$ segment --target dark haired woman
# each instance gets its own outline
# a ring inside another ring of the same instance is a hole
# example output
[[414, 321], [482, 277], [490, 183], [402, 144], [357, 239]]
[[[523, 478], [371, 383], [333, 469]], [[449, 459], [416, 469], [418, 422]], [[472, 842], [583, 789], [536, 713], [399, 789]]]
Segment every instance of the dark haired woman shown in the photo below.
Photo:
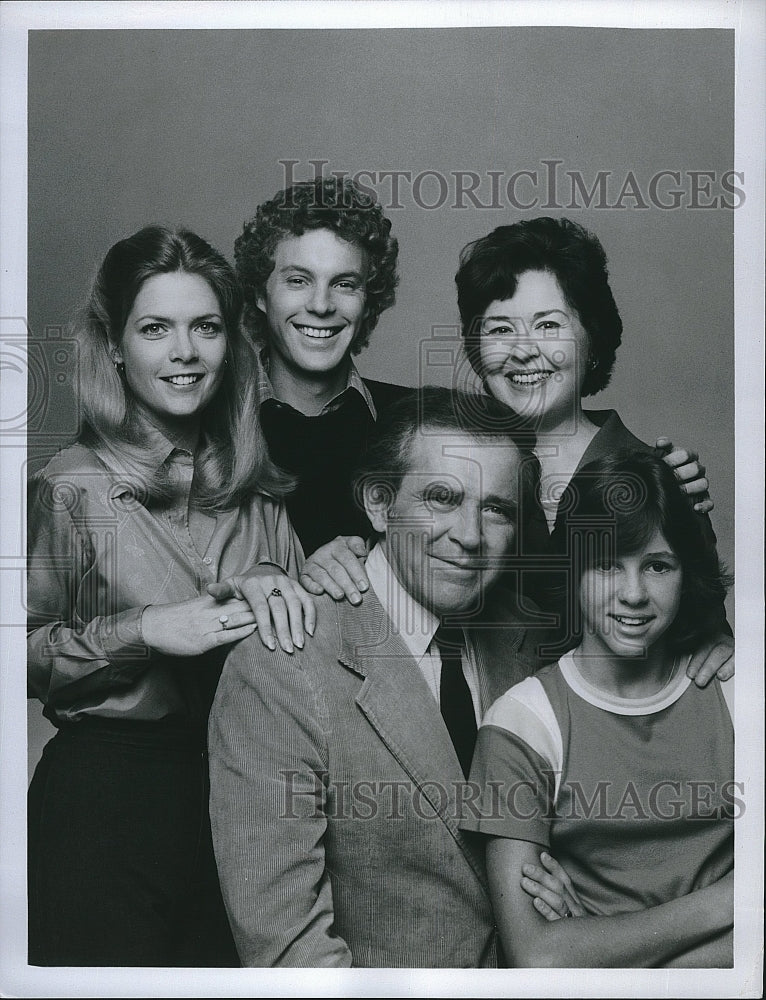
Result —
[[[486, 835], [490, 890], [504, 948], [511, 966], [608, 967], [731, 966], [732, 957], [733, 891], [733, 819], [737, 810], [731, 717], [719, 680], [700, 690], [684, 670], [693, 651], [709, 637], [713, 612], [723, 598], [725, 583], [714, 548], [704, 538], [700, 523], [665, 463], [649, 454], [631, 453], [586, 464], [564, 490], [553, 535], [555, 550], [570, 563], [570, 600], [577, 608], [575, 649], [510, 690], [487, 711], [479, 733], [470, 779], [482, 790], [481, 805], [461, 825]], [[549, 920], [538, 884], [527, 876], [536, 869], [540, 849], [554, 855], [568, 873], [572, 920]]]
[[[58, 731], [45, 748], [31, 783], [29, 797], [29, 962], [38, 965], [215, 966], [238, 964], [220, 897], [209, 834], [206, 723], [223, 660], [230, 644], [260, 628], [262, 640], [273, 647], [273, 628], [284, 648], [299, 635], [303, 610], [309, 632], [314, 603], [285, 573], [296, 574], [303, 556], [280, 499], [288, 484], [267, 458], [255, 410], [251, 349], [239, 328], [241, 297], [233, 270], [222, 256], [194, 233], [150, 226], [114, 245], [106, 255], [79, 325], [81, 433], [78, 442], [60, 452], [32, 482], [29, 508], [28, 687]], [[216, 601], [205, 589], [250, 570], [261, 592], [251, 605], [237, 598]]]
[[[574, 474], [586, 463], [628, 449], [654, 451], [626, 428], [615, 411], [585, 409], [583, 399], [602, 390], [609, 382], [622, 336], [622, 321], [609, 284], [606, 254], [596, 236], [568, 218], [538, 217], [498, 228], [463, 248], [456, 281], [465, 349], [474, 371], [481, 377], [486, 391], [527, 419], [536, 430], [541, 471], [541, 500], [548, 526], [552, 530], [561, 493]], [[719, 678], [733, 674], [733, 644], [722, 607], [715, 612], [720, 628], [700, 650], [689, 669], [703, 680], [720, 670]], [[707, 490], [707, 481], [694, 456], [680, 450], [665, 456], [690, 497]], [[523, 589], [547, 604], [548, 572], [529, 574]], [[548, 542], [543, 531], [526, 549], [546, 552]], [[703, 514], [713, 505], [706, 498], [698, 499], [696, 509]], [[707, 517], [702, 518], [705, 531], [715, 540]]]
[[[487, 392], [528, 420], [535, 431], [542, 474], [541, 499], [547, 525], [540, 516], [522, 540], [526, 556], [542, 555], [535, 572], [527, 561], [520, 589], [545, 607], [551, 577], [546, 559], [559, 496], [573, 474], [585, 463], [628, 447], [653, 451], [626, 428], [614, 410], [585, 410], [582, 399], [601, 390], [609, 381], [622, 333], [622, 322], [609, 285], [606, 256], [598, 239], [572, 220], [540, 217], [500, 227], [463, 248], [456, 283], [466, 353]], [[315, 595], [325, 589], [339, 600], [344, 594], [356, 602], [367, 583], [358, 557], [365, 551], [358, 537], [331, 542], [310, 556], [300, 580]], [[721, 628], [697, 654], [688, 667], [702, 684], [717, 672], [721, 679], [733, 675], [733, 641], [721, 607], [716, 614]], [[695, 457], [680, 448], [664, 456], [690, 495], [697, 497], [697, 509], [702, 515], [713, 506], [706, 494], [708, 483]], [[708, 518], [702, 522], [713, 537]]]

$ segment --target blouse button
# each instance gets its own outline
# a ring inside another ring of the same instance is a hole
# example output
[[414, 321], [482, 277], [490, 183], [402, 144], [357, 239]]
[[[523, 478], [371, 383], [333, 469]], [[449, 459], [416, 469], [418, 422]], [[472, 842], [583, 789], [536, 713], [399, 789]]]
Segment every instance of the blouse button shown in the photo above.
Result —
[[213, 562], [211, 558], [207, 556], [203, 558], [203, 562], [205, 565], [209, 565]]

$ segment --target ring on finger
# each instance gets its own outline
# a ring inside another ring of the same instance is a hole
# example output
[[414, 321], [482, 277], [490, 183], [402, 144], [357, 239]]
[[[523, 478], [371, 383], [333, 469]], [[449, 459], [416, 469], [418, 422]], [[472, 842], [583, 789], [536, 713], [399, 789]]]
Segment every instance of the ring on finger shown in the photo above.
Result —
[[282, 597], [282, 591], [275, 587], [272, 590], [268, 596], [271, 597]]
[[223, 629], [225, 630], [229, 621], [229, 616], [224, 614], [225, 615], [220, 615], [218, 619]]

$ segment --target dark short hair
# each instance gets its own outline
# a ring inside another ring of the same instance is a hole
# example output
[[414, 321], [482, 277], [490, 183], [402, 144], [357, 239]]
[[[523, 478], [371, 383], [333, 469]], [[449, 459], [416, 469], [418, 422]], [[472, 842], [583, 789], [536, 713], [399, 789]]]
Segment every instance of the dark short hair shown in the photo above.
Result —
[[612, 557], [632, 554], [640, 550], [656, 531], [660, 531], [680, 561], [683, 573], [682, 594], [678, 614], [665, 636], [673, 652], [692, 652], [705, 640], [718, 633], [723, 625], [723, 602], [731, 580], [720, 564], [713, 539], [703, 529], [703, 518], [695, 512], [689, 499], [682, 491], [673, 472], [663, 460], [650, 453], [634, 451], [618, 453], [589, 463], [576, 473], [562, 494], [552, 537], [553, 548], [558, 555], [566, 557], [569, 567], [567, 575], [568, 607], [565, 612], [573, 637], [579, 637], [583, 631], [578, 596], [583, 571], [608, 554]]
[[244, 224], [242, 233], [235, 241], [234, 253], [236, 270], [245, 296], [246, 320], [254, 331], [267, 340], [268, 334], [263, 316], [257, 306], [257, 298], [264, 293], [267, 280], [274, 269], [277, 244], [286, 237], [302, 235], [309, 231], [326, 229], [366, 252], [368, 272], [365, 287], [365, 318], [352, 345], [352, 353], [357, 354], [367, 343], [381, 313], [394, 303], [398, 276], [397, 272], [398, 242], [391, 234], [391, 222], [385, 216], [373, 193], [361, 189], [349, 177], [333, 177], [294, 184], [257, 207], [255, 216]]
[[621, 342], [622, 322], [609, 285], [606, 255], [597, 237], [578, 224], [566, 218], [539, 217], [500, 227], [463, 247], [456, 279], [461, 325], [467, 354], [475, 371], [483, 378], [480, 349], [482, 316], [493, 301], [509, 299], [514, 295], [520, 275], [529, 271], [547, 271], [555, 276], [570, 307], [575, 310], [589, 338], [590, 356], [582, 392], [585, 397], [597, 393], [608, 384], [614, 365], [616, 352]]
[[356, 501], [362, 507], [364, 488], [372, 486], [390, 502], [394, 500], [409, 469], [413, 439], [420, 428], [466, 434], [477, 439], [506, 439], [516, 446], [521, 456], [520, 520], [519, 527], [522, 534], [526, 523], [532, 518], [540, 516], [540, 465], [534, 450], [536, 442], [534, 433], [512, 409], [490, 397], [479, 394], [430, 385], [413, 390], [385, 409], [378, 420], [363, 458], [354, 477]]

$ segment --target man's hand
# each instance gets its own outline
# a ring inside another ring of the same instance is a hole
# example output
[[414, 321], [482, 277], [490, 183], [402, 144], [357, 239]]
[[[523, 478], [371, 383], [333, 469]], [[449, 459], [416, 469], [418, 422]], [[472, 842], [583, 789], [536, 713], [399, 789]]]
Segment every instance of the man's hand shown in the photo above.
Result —
[[699, 463], [699, 455], [695, 452], [680, 448], [674, 448], [672, 441], [666, 437], [659, 437], [655, 444], [655, 452], [657, 456], [663, 459], [674, 472], [684, 492], [694, 499], [694, 510], [699, 513], [708, 513], [713, 510], [714, 504], [709, 494], [709, 482], [705, 475], [705, 467]]
[[692, 657], [687, 668], [687, 675], [701, 688], [705, 687], [715, 675], [722, 681], [730, 679], [734, 674], [735, 670], [734, 657], [734, 640], [732, 636], [722, 632], [714, 638], [710, 640], [698, 649]]
[[348, 599], [352, 605], [359, 605], [362, 600], [361, 594], [369, 589], [369, 583], [363, 566], [368, 552], [364, 540], [358, 536], [339, 536], [315, 551], [306, 561], [300, 574], [300, 581], [304, 589], [317, 596], [326, 592], [336, 600]]
[[255, 618], [260, 637], [264, 645], [272, 651], [276, 649], [274, 632], [282, 650], [293, 654], [295, 645], [302, 650], [304, 646], [304, 630], [311, 636], [315, 633], [316, 611], [314, 601], [299, 584], [283, 573], [270, 566], [259, 566], [242, 575], [238, 575], [207, 586], [207, 593], [218, 601], [236, 598], [247, 602]]

